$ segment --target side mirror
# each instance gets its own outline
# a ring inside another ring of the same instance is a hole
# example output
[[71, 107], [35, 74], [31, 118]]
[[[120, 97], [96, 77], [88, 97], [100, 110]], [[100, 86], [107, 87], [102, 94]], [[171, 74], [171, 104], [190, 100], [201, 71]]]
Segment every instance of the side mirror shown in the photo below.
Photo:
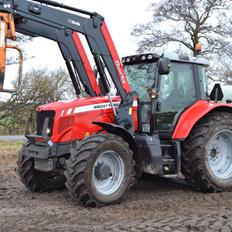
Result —
[[215, 85], [212, 90], [210, 94], [210, 100], [215, 102], [222, 101], [222, 100], [224, 96], [222, 89], [220, 85], [221, 84], [215, 84]]
[[170, 70], [171, 64], [170, 60], [167, 58], [162, 58], [159, 63], [158, 70], [159, 74], [162, 75], [169, 74]]

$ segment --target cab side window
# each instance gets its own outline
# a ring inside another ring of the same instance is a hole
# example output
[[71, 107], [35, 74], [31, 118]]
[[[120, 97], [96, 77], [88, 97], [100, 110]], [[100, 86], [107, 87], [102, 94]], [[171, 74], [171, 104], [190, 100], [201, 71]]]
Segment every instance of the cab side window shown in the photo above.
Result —
[[158, 111], [155, 118], [156, 122], [156, 129], [162, 131], [169, 131], [172, 127], [172, 123], [176, 114], [181, 110], [192, 103], [197, 99], [196, 94], [196, 90], [194, 80], [193, 65], [191, 64], [172, 63], [170, 72], [168, 75], [164, 75], [160, 76], [160, 82], [159, 105], [159, 113]]
[[164, 75], [160, 77], [160, 96], [161, 108], [161, 112], [176, 112], [190, 104], [196, 100], [196, 96], [194, 80], [193, 67], [190, 63], [189, 65], [178, 63], [172, 63], [171, 70], [169, 74], [168, 75]]

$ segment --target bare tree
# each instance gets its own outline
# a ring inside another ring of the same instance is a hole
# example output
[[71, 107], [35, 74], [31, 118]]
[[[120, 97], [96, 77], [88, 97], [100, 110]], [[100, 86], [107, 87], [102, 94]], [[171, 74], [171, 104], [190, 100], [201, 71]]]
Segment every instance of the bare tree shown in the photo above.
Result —
[[22, 82], [18, 91], [11, 95], [11, 97], [8, 101], [0, 103], [0, 128], [4, 129], [7, 128], [9, 133], [16, 131], [22, 131], [24, 127], [26, 119], [29, 117], [35, 119], [36, 115], [36, 108], [40, 105], [52, 102], [66, 99], [71, 97], [76, 98], [75, 94], [74, 89], [66, 71], [59, 69], [52, 71], [43, 70], [34, 70], [29, 72], [24, 75]]
[[136, 25], [130, 34], [134, 37], [138, 44], [138, 49], [140, 52], [149, 51], [153, 51], [160, 47], [165, 48], [171, 43], [176, 45], [181, 44], [185, 49], [185, 51], [191, 51], [195, 56], [196, 54], [195, 47], [198, 42], [202, 43], [204, 48], [203, 54], [209, 57], [218, 59], [223, 56], [226, 60], [231, 59], [232, 42], [231, 38], [232, 34], [232, 12], [231, 14], [232, 7], [231, 0], [161, 0], [150, 5], [150, 9], [153, 13], [153, 20], [146, 24]]
[[[232, 26], [230, 22], [227, 22], [232, 18], [228, 18], [231, 10], [231, 1], [225, 0], [189, 0], [185, 1], [181, 0], [163, 0], [150, 5], [150, 8], [153, 12], [153, 21], [146, 24], [136, 25], [131, 33], [133, 37], [139, 38], [139, 50], [143, 51], [149, 49], [156, 47], [160, 47], [170, 42], [177, 42], [182, 44], [193, 52], [196, 45], [200, 41], [206, 45], [205, 49], [205, 53], [210, 53], [221, 50], [225, 46], [222, 46], [222, 41], [226, 42], [226, 38], [230, 39]], [[228, 45], [232, 45], [228, 41]]]

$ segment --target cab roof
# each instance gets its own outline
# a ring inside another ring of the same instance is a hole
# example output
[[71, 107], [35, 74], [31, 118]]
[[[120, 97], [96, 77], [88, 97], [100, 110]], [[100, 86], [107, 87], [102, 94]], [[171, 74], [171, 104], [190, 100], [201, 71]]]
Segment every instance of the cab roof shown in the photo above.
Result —
[[[155, 53], [143, 53], [145, 54], [140, 54], [129, 56], [123, 57], [122, 59], [122, 63], [125, 65], [130, 65], [147, 62], [147, 63], [151, 63], [156, 62], [160, 59], [161, 55]], [[193, 57], [185, 55], [179, 55], [175, 53], [166, 53], [162, 54], [162, 56], [167, 58], [171, 60], [172, 61], [177, 62], [190, 63], [202, 65], [207, 66], [209, 65], [209, 63], [207, 59], [200, 57]]]

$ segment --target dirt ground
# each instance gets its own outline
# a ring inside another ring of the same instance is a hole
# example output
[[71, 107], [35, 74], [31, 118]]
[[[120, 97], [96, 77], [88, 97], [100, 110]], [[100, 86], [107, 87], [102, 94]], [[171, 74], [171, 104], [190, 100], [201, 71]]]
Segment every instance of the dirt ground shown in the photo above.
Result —
[[16, 170], [16, 162], [17, 156], [15, 152], [1, 152], [0, 157], [0, 232], [13, 231], [78, 231], [82, 232], [103, 231], [152, 231], [156, 232], [163, 231], [170, 231], [174, 232], [181, 231], [219, 231], [228, 232], [232, 231], [232, 193], [204, 194], [195, 191], [183, 184], [174, 183], [164, 180], [151, 179], [140, 183], [129, 193], [127, 197], [121, 204], [95, 209], [82, 207], [73, 202], [66, 191], [43, 194], [31, 194], [20, 182]]

